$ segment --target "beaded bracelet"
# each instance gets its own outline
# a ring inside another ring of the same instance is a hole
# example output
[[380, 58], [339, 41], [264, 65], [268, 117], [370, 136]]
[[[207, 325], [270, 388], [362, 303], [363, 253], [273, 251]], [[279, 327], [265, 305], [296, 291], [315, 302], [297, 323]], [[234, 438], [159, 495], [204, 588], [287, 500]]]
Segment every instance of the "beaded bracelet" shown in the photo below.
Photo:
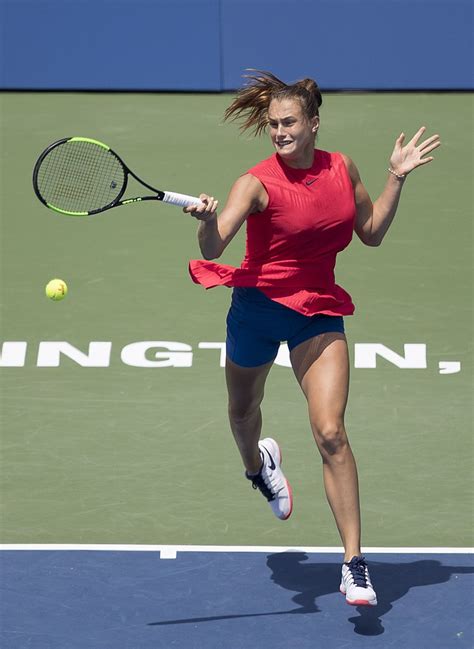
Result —
[[389, 173], [393, 175], [398, 179], [401, 180], [406, 178], [406, 174], [398, 174], [393, 170], [389, 167], [388, 170]]

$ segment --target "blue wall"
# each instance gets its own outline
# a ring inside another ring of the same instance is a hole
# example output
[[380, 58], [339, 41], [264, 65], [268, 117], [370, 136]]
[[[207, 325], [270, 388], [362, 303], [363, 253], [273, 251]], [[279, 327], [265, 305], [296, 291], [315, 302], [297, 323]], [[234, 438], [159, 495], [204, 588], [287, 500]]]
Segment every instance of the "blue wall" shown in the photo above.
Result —
[[201, 90], [208, 91], [232, 90], [240, 86], [242, 71], [248, 67], [269, 69], [287, 81], [307, 76], [314, 77], [323, 89], [473, 89], [473, 0], [0, 0], [2, 37], [0, 86], [5, 89]]

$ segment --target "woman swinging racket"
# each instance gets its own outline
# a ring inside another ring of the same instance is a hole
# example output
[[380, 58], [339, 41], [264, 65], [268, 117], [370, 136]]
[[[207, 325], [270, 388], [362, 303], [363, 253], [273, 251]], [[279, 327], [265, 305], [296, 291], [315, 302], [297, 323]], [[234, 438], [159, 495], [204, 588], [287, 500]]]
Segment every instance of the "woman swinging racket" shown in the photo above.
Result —
[[[217, 200], [201, 193], [203, 205], [187, 207], [184, 211], [199, 219], [198, 240], [204, 259], [190, 262], [192, 279], [207, 288], [222, 285], [233, 287], [232, 302], [227, 318], [226, 365], [230, 425], [249, 480], [266, 497], [276, 517], [286, 520], [292, 512], [293, 498], [290, 484], [281, 471], [281, 450], [273, 438], [260, 439], [262, 424], [260, 405], [263, 400], [265, 381], [283, 340], [288, 344], [292, 368], [307, 400], [311, 428], [322, 459], [325, 489], [345, 550], [340, 588], [351, 605], [375, 605], [377, 601], [365, 560], [361, 553], [359, 495], [357, 469], [344, 425], [344, 414], [348, 395], [349, 363], [343, 318], [355, 310], [349, 294], [335, 283], [334, 271], [337, 253], [349, 245], [354, 230], [363, 243], [371, 247], [380, 245], [394, 217], [406, 177], [412, 170], [433, 160], [428, 154], [440, 145], [438, 134], [420, 142], [426, 127], [422, 127], [406, 145], [404, 133], [399, 136], [392, 151], [385, 188], [373, 204], [351, 159], [341, 153], [330, 153], [314, 147], [320, 123], [318, 111], [323, 99], [315, 80], [307, 79], [288, 85], [270, 73], [255, 71], [226, 111], [226, 118], [243, 118], [243, 129], [253, 129], [256, 135], [267, 129], [276, 153], [251, 168], [234, 182], [223, 210], [217, 215]], [[245, 221], [247, 230], [246, 253], [240, 269], [210, 261], [219, 257]]]

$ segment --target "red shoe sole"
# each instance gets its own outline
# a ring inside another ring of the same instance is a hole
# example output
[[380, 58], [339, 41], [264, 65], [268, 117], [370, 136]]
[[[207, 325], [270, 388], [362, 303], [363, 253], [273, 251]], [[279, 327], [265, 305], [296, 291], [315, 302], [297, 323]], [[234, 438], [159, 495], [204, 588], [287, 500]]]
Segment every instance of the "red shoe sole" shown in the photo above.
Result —
[[[346, 603], [351, 606], [376, 606], [378, 602], [371, 602], [368, 600], [354, 600], [350, 601], [346, 599]], [[344, 591], [340, 589], [340, 593], [344, 595], [346, 595]]]

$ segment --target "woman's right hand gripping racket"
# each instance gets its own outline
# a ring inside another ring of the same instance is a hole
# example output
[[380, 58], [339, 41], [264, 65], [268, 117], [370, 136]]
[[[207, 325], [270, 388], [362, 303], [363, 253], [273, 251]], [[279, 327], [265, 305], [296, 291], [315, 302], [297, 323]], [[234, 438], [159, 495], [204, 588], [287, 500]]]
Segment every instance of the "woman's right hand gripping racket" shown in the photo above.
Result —
[[[146, 183], [130, 170], [116, 153], [105, 144], [90, 138], [80, 137], [60, 139], [46, 148], [38, 158], [33, 171], [33, 184], [35, 193], [41, 202], [49, 208], [66, 215], [81, 216], [96, 214], [115, 207], [145, 200], [156, 200], [184, 207], [195, 205], [202, 206], [202, 201], [196, 197], [169, 191], [159, 190]], [[123, 199], [127, 186], [129, 175], [150, 191], [154, 195], [137, 196]]]

